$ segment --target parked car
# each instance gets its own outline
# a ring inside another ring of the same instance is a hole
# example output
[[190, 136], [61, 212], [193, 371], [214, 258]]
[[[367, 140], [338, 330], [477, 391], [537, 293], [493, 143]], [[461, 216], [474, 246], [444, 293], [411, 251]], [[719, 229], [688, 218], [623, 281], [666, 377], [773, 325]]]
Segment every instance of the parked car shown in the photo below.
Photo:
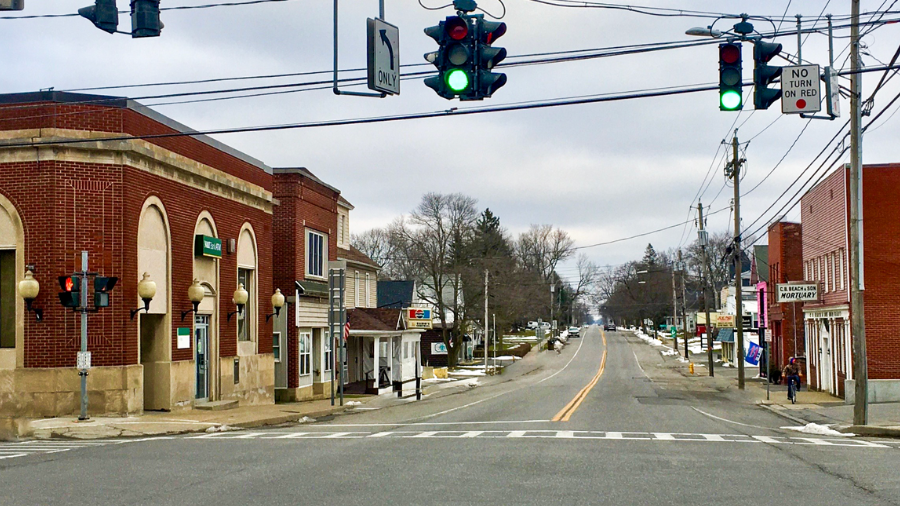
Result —
[[535, 321], [529, 321], [527, 325], [527, 328], [531, 330], [533, 330], [537, 329], [538, 325], [539, 324]]
[[605, 326], [605, 330], [608, 331], [616, 331], [616, 326], [614, 322], [607, 322]]
[[580, 336], [580, 332], [581, 328], [576, 326], [569, 327], [568, 332], [569, 336]]

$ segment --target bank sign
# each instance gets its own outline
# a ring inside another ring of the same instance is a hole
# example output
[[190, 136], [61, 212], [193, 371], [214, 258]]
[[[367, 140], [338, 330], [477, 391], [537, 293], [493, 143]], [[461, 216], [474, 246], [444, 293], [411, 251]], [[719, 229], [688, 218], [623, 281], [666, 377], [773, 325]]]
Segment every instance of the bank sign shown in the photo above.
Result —
[[216, 258], [222, 258], [222, 240], [217, 238], [203, 235], [195, 235], [195, 255]]
[[777, 302], [792, 302], [815, 301], [819, 300], [818, 293], [818, 284], [814, 283], [806, 283], [802, 284], [776, 284], [776, 292]]

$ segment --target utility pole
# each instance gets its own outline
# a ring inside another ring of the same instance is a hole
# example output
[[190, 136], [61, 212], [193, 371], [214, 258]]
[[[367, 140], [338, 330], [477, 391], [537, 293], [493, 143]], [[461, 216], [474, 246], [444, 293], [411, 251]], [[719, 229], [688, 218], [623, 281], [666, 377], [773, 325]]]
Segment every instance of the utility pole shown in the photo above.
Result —
[[712, 324], [709, 308], [709, 301], [708, 297], [707, 284], [712, 284], [711, 269], [709, 265], [707, 252], [708, 234], [704, 229], [704, 223], [702, 203], [698, 202], [698, 218], [699, 222], [698, 227], [698, 239], [701, 247], [703, 267], [701, 267], [701, 280], [703, 277], [703, 269], [707, 269], [707, 282], [703, 283], [706, 324], [708, 362], [709, 376], [714, 376]]
[[740, 196], [739, 185], [741, 168], [743, 160], [739, 159], [739, 144], [737, 136], [737, 129], [732, 141], [733, 153], [733, 158], [730, 166], [734, 189], [734, 232], [733, 247], [735, 278], [735, 326], [737, 338], [738, 386], [742, 391], [745, 387], [743, 323], [742, 296], [742, 267], [740, 221]]
[[860, 96], [861, 92], [861, 76], [858, 72], [860, 66], [859, 57], [859, 0], [852, 0], [850, 57], [851, 61], [851, 151], [850, 184], [850, 273], [851, 327], [853, 374], [855, 382], [854, 425], [866, 425], [868, 418], [868, 381], [864, 310], [863, 218], [862, 181], [863, 176], [862, 161]]
[[675, 275], [675, 265], [673, 265], [672, 272], [672, 279], [673, 301], [673, 319], [671, 329], [674, 329], [672, 338], [673, 338], [675, 350], [677, 351], [679, 347], [678, 345], [677, 332], [677, 295]]
[[678, 255], [678, 262], [681, 271], [682, 289], [682, 316], [684, 339], [684, 356], [686, 360], [689, 360], [688, 333], [688, 329], [686, 315], [686, 291], [684, 274], [685, 272], [685, 266], [682, 257], [682, 253], [679, 248]]
[[88, 251], [81, 251], [81, 258], [82, 269], [81, 276], [81, 317], [80, 321], [81, 325], [80, 360], [80, 365], [78, 373], [80, 377], [80, 413], [78, 420], [85, 421], [89, 419], [87, 414], [88, 402], [88, 398], [86, 381], [89, 373], [90, 363], [90, 355], [87, 350], [88, 340]]
[[483, 347], [484, 363], [485, 376], [488, 374], [488, 348], [489, 322], [488, 317], [489, 313], [488, 304], [489, 272], [489, 271], [485, 268], [484, 275], [484, 323], [483, 327], [484, 333], [483, 335], [484, 339]]

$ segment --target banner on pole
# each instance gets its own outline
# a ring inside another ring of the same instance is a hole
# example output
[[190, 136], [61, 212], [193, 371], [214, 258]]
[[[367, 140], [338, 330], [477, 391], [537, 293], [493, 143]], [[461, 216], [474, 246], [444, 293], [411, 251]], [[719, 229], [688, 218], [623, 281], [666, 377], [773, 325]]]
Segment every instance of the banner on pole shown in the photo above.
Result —
[[748, 350], [745, 356], [745, 361], [752, 365], [758, 365], [762, 352], [762, 348], [758, 345], [750, 341]]

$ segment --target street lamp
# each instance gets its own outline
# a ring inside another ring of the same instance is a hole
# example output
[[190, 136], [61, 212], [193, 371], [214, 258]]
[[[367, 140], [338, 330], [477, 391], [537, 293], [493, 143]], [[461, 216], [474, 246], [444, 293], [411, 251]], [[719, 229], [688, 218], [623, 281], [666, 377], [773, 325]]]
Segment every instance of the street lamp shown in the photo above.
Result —
[[242, 314], [244, 306], [247, 302], [249, 298], [249, 294], [244, 287], [243, 283], [239, 283], [238, 288], [234, 291], [233, 296], [233, 302], [236, 306], [237, 310], [227, 313], [227, 320], [230, 321], [231, 317], [235, 314]]
[[144, 307], [130, 310], [130, 318], [133, 320], [136, 314], [142, 309], [148, 314], [151, 300], [155, 297], [157, 288], [155, 282], [150, 279], [150, 273], [144, 272], [141, 280], [138, 284], [138, 294], [144, 303]]
[[280, 309], [284, 306], [285, 302], [285, 296], [281, 293], [280, 289], [277, 288], [274, 294], [272, 295], [271, 300], [274, 311], [274, 313], [265, 315], [267, 323], [272, 316], [278, 316], [280, 312]]
[[39, 308], [32, 308], [32, 303], [39, 293], [40, 287], [39, 282], [33, 277], [33, 273], [30, 269], [26, 271], [24, 278], [18, 284], [18, 289], [20, 296], [24, 299], [27, 311], [33, 311], [37, 322], [41, 322], [43, 318], [43, 310]]
[[182, 312], [181, 318], [182, 322], [188, 313], [197, 313], [199, 304], [205, 298], [205, 291], [199, 280], [195, 278], [190, 286], [188, 290], [188, 297], [192, 304], [192, 309]]
[[710, 26], [705, 28], [701, 27], [695, 27], [688, 29], [685, 33], [686, 35], [697, 36], [702, 36], [716, 38], [720, 37], [724, 34], [722, 31], [714, 29]]

